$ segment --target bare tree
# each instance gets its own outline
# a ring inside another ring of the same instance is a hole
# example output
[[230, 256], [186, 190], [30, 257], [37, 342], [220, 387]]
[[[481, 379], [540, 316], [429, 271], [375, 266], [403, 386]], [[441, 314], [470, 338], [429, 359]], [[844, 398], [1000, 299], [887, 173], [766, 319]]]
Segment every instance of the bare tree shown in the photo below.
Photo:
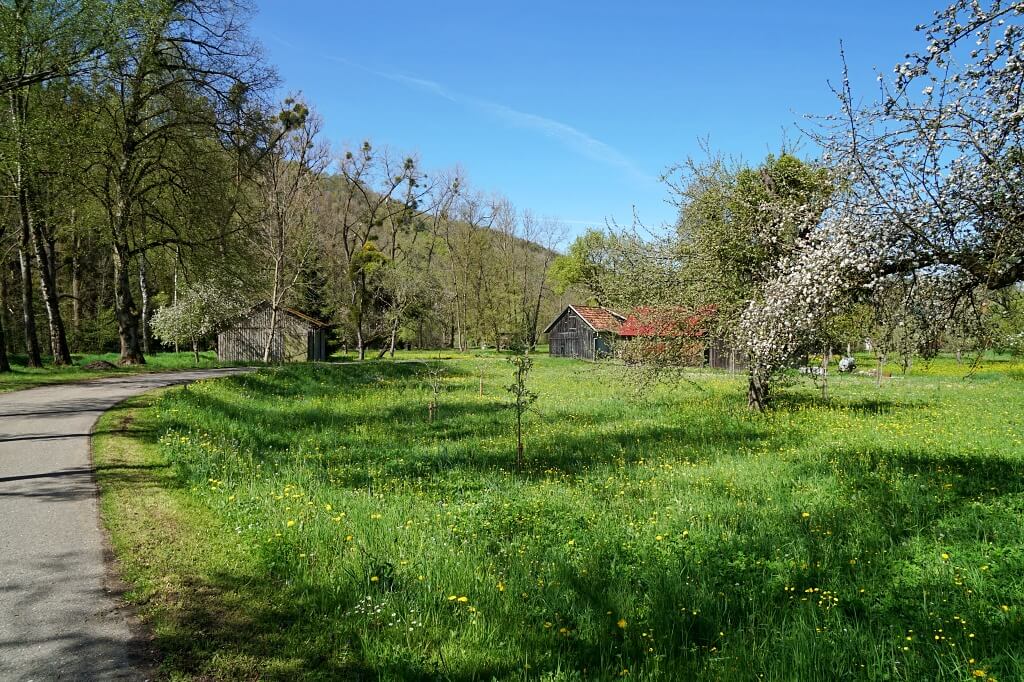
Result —
[[270, 308], [270, 329], [263, 351], [263, 362], [269, 362], [282, 306], [301, 283], [301, 277], [315, 255], [316, 229], [322, 216], [322, 189], [321, 178], [329, 162], [328, 149], [318, 139], [322, 125], [321, 119], [300, 101], [290, 98], [285, 101], [286, 107], [275, 121], [277, 144], [275, 150], [268, 155], [257, 178], [260, 217], [252, 233], [255, 250], [261, 260], [260, 277]]
[[336, 283], [346, 293], [343, 305], [354, 335], [359, 359], [365, 359], [367, 345], [375, 336], [367, 326], [372, 320], [372, 306], [375, 299], [370, 290], [372, 282], [366, 269], [367, 258], [372, 252], [374, 261], [381, 254], [376, 244], [385, 226], [394, 226], [407, 218], [410, 211], [415, 211], [426, 190], [419, 189], [421, 176], [413, 156], [397, 160], [386, 150], [375, 150], [369, 142], [364, 142], [357, 151], [347, 150], [338, 161], [337, 178], [340, 182], [331, 212], [333, 219], [324, 230]]

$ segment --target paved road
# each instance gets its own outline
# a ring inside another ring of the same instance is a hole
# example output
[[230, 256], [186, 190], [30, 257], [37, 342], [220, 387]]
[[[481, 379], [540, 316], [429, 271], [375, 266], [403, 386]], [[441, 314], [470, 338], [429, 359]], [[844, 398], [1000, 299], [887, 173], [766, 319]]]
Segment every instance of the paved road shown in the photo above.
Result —
[[225, 369], [114, 377], [90, 382], [24, 390], [0, 395], [0, 680], [73, 680], [144, 679], [148, 676], [135, 630], [105, 578], [104, 541], [98, 517], [98, 507], [90, 454], [90, 431], [101, 413], [126, 398], [167, 385], [246, 370]]

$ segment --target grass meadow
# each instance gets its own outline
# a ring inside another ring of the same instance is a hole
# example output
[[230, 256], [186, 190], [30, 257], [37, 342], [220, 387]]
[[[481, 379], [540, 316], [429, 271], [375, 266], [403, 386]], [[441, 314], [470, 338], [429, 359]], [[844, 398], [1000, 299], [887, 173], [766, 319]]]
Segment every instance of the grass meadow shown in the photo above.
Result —
[[509, 363], [494, 354], [443, 360], [439, 407], [433, 422], [427, 416], [437, 371], [415, 362], [293, 366], [194, 384], [138, 399], [104, 416], [94, 440], [103, 511], [133, 601], [152, 630], [166, 676], [174, 679], [713, 680], [1021, 680], [1024, 669], [1024, 367], [993, 358], [973, 370], [944, 358], [882, 382], [863, 375], [833, 377], [827, 402], [807, 383], [787, 388], [769, 415], [748, 412], [741, 378], [695, 373], [687, 381], [638, 389], [621, 367], [538, 356], [530, 383], [540, 397], [527, 420], [526, 469], [514, 471]]

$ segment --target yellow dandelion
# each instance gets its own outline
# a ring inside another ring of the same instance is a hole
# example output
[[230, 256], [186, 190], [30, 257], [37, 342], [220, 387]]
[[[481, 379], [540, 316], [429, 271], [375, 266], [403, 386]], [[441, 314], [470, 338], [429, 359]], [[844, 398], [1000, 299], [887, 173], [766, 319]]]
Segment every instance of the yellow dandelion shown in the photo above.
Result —
[[661, 535], [656, 535], [655, 538], [656, 541], [661, 541], [665, 538]]
[[625, 629], [626, 628], [628, 624], [626, 619], [624, 618], [620, 618], [617, 622], [617, 626], [621, 629]]
[[291, 527], [295, 525], [297, 521], [289, 519], [286, 524], [287, 527]]
[[943, 552], [940, 556], [945, 562], [945, 560], [949, 560], [950, 556], [948, 553]]
[[371, 582], [377, 582], [379, 581], [379, 577], [377, 576], [372, 576], [370, 579]]
[[467, 596], [459, 596], [456, 600], [460, 603], [466, 603], [469, 601]]
[[807, 512], [802, 512], [801, 515], [802, 518], [809, 518], [810, 514]]

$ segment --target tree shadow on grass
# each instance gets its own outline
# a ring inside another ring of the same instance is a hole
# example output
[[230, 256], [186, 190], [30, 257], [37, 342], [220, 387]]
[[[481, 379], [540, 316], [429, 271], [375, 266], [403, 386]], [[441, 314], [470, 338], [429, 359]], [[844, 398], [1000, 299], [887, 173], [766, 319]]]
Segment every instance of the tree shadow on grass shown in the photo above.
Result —
[[[624, 584], [645, 605], [669, 670], [705, 671], [724, 641], [719, 632], [741, 633], [745, 626], [763, 629], [765, 654], [785, 657], [783, 630], [813, 626], [814, 618], [794, 609], [817, 609], [792, 603], [779, 581], [805, 589], [842, 581], [858, 585], [846, 551], [878, 556], [961, 509], [968, 500], [1022, 492], [1021, 467], [1003, 459], [947, 456], [930, 452], [876, 453], [872, 458], [850, 451], [836, 454], [840, 485], [848, 486], [837, 499], [856, 495], [859, 514], [844, 516], [846, 508], [821, 519], [831, 533], [813, 534], [811, 521], [781, 519], [778, 535], [763, 527], [733, 534], [694, 554], [684, 544], [665, 560], [628, 555], [624, 546], [592, 554], [584, 571], [566, 561], [559, 565], [560, 578], [575, 603], [573, 619], [604, 623], [603, 636], [558, 639], [552, 630], [531, 631], [497, 613], [497, 629], [525, 651], [555, 651], [568, 669], [610, 670], [612, 664], [639, 671], [650, 641], [640, 637], [640, 623], [621, 629], [607, 613], [619, 614]], [[486, 679], [513, 675], [519, 671], [494, 659], [448, 671], [440, 659], [406, 650], [382, 664], [378, 648], [368, 664], [374, 633], [345, 626], [344, 617], [362, 595], [337, 586], [299, 583], [277, 577], [265, 557], [255, 556], [243, 575], [222, 572], [191, 579], [185, 597], [175, 604], [175, 626], [158, 635], [158, 644], [176, 668], [201, 677], [213, 657], [237, 656], [237, 677], [271, 679]], [[340, 459], [328, 456], [322, 466], [354, 469], [383, 464], [389, 477], [444, 476], [452, 472], [508, 470], [512, 455], [499, 449], [482, 452], [453, 447], [440, 456], [435, 449], [423, 449], [416, 458], [408, 454], [424, 431], [454, 440], [473, 434], [507, 438], [508, 414], [500, 404], [459, 401], [444, 405], [438, 421], [428, 424], [416, 405], [383, 406], [374, 417], [386, 425], [387, 448], [356, 439], [362, 447]], [[547, 468], [597, 466], [645, 454], [644, 444], [654, 440], [695, 460], [758, 445], [777, 436], [756, 420], [714, 429], [711, 422], [638, 427], [608, 421], [599, 433], [562, 433], [534, 451], [524, 477], [545, 477]], [[255, 437], [262, 457], [277, 457], [276, 446], [301, 441], [301, 433], [350, 432], [368, 417], [317, 407], [279, 409], [252, 403], [228, 403], [200, 391], [187, 397], [195, 408], [260, 426]], [[918, 606], [853, 597], [838, 607], [851, 624], [865, 624], [882, 615], [888, 619], [876, 632], [881, 638], [892, 623], [909, 623], [921, 632], [928, 623]], [[889, 470], [937, 477], [911, 498], [892, 476], [875, 470], [883, 458]], [[1023, 635], [1020, 625], [986, 629], [989, 650], [998, 654]], [[756, 560], [772, 560], [780, 543], [809, 565], [807, 571], [774, 567], [775, 574]], [[311, 395], [307, 384], [298, 382], [288, 390], [293, 397]], [[940, 594], [950, 586], [928, 583], [929, 593]], [[363, 487], [355, 477], [341, 484]], [[362, 386], [380, 383], [372, 376]], [[623, 566], [635, 572], [622, 578]], [[737, 592], [750, 599], [729, 598]], [[288, 436], [278, 441], [276, 429]]]
[[780, 392], [772, 398], [771, 408], [772, 412], [795, 412], [808, 409], [832, 409], [860, 415], [880, 415], [928, 408], [932, 403], [923, 400], [903, 401], [896, 401], [880, 397], [834, 398], [824, 399], [817, 393], [793, 390]]
[[[382, 468], [388, 477], [411, 479], [464, 473], [503, 473], [511, 470], [514, 459], [510, 409], [495, 400], [449, 399], [438, 408], [436, 420], [428, 421], [426, 405], [404, 403], [381, 406], [368, 413], [348, 410], [343, 395], [326, 404], [312, 406], [299, 402], [280, 405], [224, 399], [206, 392], [181, 392], [175, 398], [229, 435], [232, 441], [252, 452], [259, 461], [280, 463], [295, 455], [295, 443], [315, 443], [315, 448], [327, 454], [318, 461], [338, 474], [331, 479], [359, 489], [368, 483], [367, 467]], [[756, 420], [680, 420], [673, 423], [640, 425], [610, 417], [594, 427], [557, 429], [545, 436], [528, 437], [527, 464], [519, 474], [529, 479], [545, 477], [556, 471], [574, 472], [652, 457], [654, 445], [662, 457], [699, 462], [785, 440], [791, 447], [801, 436], [788, 432], [782, 435]]]
[[371, 665], [366, 648], [374, 638], [374, 628], [354, 627], [359, 620], [349, 614], [364, 596], [355, 592], [274, 578], [269, 569], [255, 557], [245, 573], [217, 572], [187, 579], [180, 593], [172, 595], [162, 605], [168, 622], [156, 633], [155, 644], [163, 655], [163, 669], [204, 679], [213, 672], [210, 662], [216, 660], [218, 679], [226, 674], [233, 679], [290, 680], [377, 680], [381, 679], [470, 681], [503, 678], [511, 672], [508, 665], [485, 661], [469, 669], [454, 670], [427, 648], [418, 652], [411, 649]]

